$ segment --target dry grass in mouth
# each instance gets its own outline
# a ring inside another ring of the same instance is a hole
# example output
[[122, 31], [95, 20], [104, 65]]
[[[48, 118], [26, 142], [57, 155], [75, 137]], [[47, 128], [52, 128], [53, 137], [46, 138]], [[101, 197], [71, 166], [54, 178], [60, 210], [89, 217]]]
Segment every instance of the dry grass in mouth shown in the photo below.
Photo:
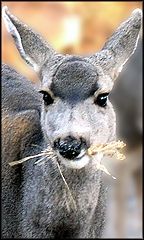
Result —
[[[49, 146], [48, 148], [42, 151], [39, 154], [23, 158], [23, 159], [16, 161], [14, 161], [9, 163], [10, 166], [14, 166], [35, 158], [39, 157], [43, 157], [34, 163], [36, 165], [40, 165], [44, 163], [45, 161], [50, 160], [50, 159], [56, 163], [60, 174], [67, 190], [69, 194], [70, 199], [74, 209], [76, 210], [77, 209], [75, 200], [74, 199], [72, 195], [68, 185], [64, 177], [59, 164], [58, 159], [58, 158], [54, 153], [51, 147]], [[115, 155], [117, 159], [121, 160], [125, 159], [125, 156], [121, 153], [118, 151], [121, 149], [125, 146], [127, 145], [122, 142], [122, 141], [117, 141], [112, 142], [104, 144], [91, 145], [91, 147], [87, 150], [87, 154], [91, 157], [95, 155], [96, 154], [101, 154], [111, 156], [111, 157]], [[111, 176], [112, 176], [113, 179], [117, 179], [111, 175], [104, 165], [101, 164], [97, 162], [96, 165], [97, 169], [104, 171], [107, 174]]]
[[[110, 156], [110, 157], [114, 156], [118, 159], [120, 160], [124, 160], [125, 158], [124, 154], [123, 154], [118, 151], [127, 145], [121, 141], [114, 141], [109, 143], [103, 144], [91, 145], [89, 149], [87, 150], [87, 154], [90, 156], [92, 156], [96, 154], [101, 153], [104, 155]], [[117, 179], [115, 177], [111, 175], [105, 166], [97, 162], [96, 165], [97, 165], [97, 169], [104, 171], [105, 173], [111, 176], [112, 176], [113, 179]]]
[[114, 141], [109, 143], [103, 144], [91, 145], [89, 149], [87, 151], [88, 155], [91, 156], [97, 153], [103, 153], [105, 155], [111, 156], [111, 157], [115, 155], [117, 159], [122, 160], [126, 159], [125, 158], [125, 156], [121, 153], [118, 151], [127, 145], [121, 141]]
[[[110, 156], [110, 157], [114, 156], [118, 159], [120, 160], [124, 160], [125, 158], [125, 156], [121, 153], [118, 151], [127, 145], [121, 141], [114, 141], [112, 142], [103, 144], [99, 144], [91, 145], [89, 149], [87, 150], [87, 154], [91, 157], [95, 155], [96, 154], [101, 153], [104, 155]], [[41, 157], [40, 160], [36, 161], [35, 164], [40, 165], [44, 163], [47, 159], [57, 160], [58, 163], [58, 159], [56, 155], [54, 155], [54, 153], [51, 147], [49, 146], [48, 148], [42, 151], [39, 154], [23, 158], [23, 159], [16, 161], [10, 162], [9, 164], [10, 166], [14, 166], [22, 163], [29, 160], [34, 158]], [[97, 165], [97, 169], [99, 169], [110, 175], [111, 175], [104, 166], [99, 163]]]

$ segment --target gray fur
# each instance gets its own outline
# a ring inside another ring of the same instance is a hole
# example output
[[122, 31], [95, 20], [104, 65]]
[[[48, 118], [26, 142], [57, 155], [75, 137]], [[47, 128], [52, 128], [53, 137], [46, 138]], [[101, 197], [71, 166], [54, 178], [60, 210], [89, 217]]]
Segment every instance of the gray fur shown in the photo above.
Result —
[[[96, 163], [101, 160], [101, 156], [97, 155], [92, 159], [87, 156], [82, 157], [80, 160], [70, 160], [61, 158], [57, 151], [53, 150], [54, 155], [58, 157], [61, 170], [66, 180], [77, 206], [77, 211], [73, 207], [69, 195], [66, 189], [56, 163], [54, 159], [50, 159], [41, 165], [35, 165], [35, 159], [27, 161], [21, 165], [10, 167], [8, 163], [37, 153], [49, 146], [53, 147], [54, 141], [58, 138], [62, 139], [68, 136], [73, 136], [78, 139], [81, 137], [85, 139], [88, 146], [95, 143], [105, 143], [115, 139], [115, 114], [109, 99], [106, 107], [102, 108], [93, 102], [100, 93], [110, 92], [113, 86], [113, 79], [109, 71], [106, 72], [104, 61], [108, 56], [102, 54], [95, 63], [95, 57], [91, 57], [83, 58], [79, 56], [61, 55], [56, 53], [42, 38], [12, 15], [8, 11], [4, 6], [3, 15], [8, 29], [12, 34], [18, 49], [23, 58], [31, 64], [38, 71], [41, 82], [41, 89], [50, 92], [55, 102], [49, 106], [44, 106], [41, 96], [36, 88], [30, 82], [7, 65], [3, 65], [2, 72], [2, 86], [3, 90], [2, 95], [3, 104], [2, 135], [2, 159], [3, 163], [2, 180], [2, 237], [7, 238], [52, 238], [56, 237], [61, 238], [99, 238], [101, 237], [105, 219], [106, 189], [102, 182], [101, 171], [96, 169]], [[131, 51], [124, 49], [123, 55], [129, 57], [136, 45], [138, 35], [140, 28], [140, 24], [136, 31], [130, 21], [123, 26], [128, 26], [134, 39], [130, 38], [127, 42], [131, 49]], [[123, 28], [106, 44], [108, 52], [110, 46], [123, 37]], [[139, 10], [136, 15], [132, 15], [132, 18], [140, 18]], [[109, 57], [112, 61], [111, 66], [114, 65], [113, 58]], [[116, 65], [119, 60], [116, 56]]]

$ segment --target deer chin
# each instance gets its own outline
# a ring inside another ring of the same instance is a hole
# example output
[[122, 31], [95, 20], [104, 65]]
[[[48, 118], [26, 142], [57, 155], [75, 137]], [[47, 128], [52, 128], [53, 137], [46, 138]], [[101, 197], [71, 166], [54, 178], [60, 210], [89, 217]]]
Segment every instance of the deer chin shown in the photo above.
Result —
[[88, 156], [85, 151], [81, 151], [81, 152], [78, 157], [72, 160], [67, 159], [62, 157], [60, 157], [61, 163], [67, 167], [68, 168], [76, 169], [80, 169], [84, 167], [89, 164], [90, 161], [94, 162], [91, 164], [98, 162], [100, 162], [102, 157], [101, 155], [97, 154], [93, 157]]

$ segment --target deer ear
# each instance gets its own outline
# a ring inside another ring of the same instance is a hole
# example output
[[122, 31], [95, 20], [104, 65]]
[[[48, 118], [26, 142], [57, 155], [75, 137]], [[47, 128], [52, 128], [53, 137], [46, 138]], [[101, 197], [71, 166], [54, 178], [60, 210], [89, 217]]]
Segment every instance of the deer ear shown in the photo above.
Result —
[[42, 37], [20, 21], [14, 16], [10, 14], [7, 7], [5, 6], [2, 11], [3, 18], [6, 25], [8, 31], [12, 36], [15, 42], [17, 48], [21, 56], [27, 63], [33, 67], [35, 71], [39, 71], [39, 70], [46, 60], [46, 59], [50, 59], [55, 53], [55, 52], [52, 48], [47, 42], [42, 39]]
[[101, 66], [105, 74], [108, 74], [114, 81], [118, 76], [119, 72], [122, 70], [123, 66], [127, 61], [131, 55], [132, 55], [136, 48], [140, 30], [141, 28], [142, 15], [142, 11], [139, 9], [135, 9], [127, 20], [121, 24], [114, 34], [111, 36], [105, 44], [101, 51], [94, 55], [89, 58], [94, 61], [96, 65], [97, 64]]

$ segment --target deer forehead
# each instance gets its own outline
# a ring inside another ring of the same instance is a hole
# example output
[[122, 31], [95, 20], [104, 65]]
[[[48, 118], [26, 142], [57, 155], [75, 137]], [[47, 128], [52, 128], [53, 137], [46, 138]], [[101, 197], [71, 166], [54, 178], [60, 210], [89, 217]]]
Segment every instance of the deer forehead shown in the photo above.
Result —
[[66, 60], [59, 65], [54, 74], [52, 80], [50, 87], [51, 91], [55, 94], [54, 95], [59, 97], [63, 99], [72, 100], [83, 100], [94, 94], [94, 92], [98, 89], [98, 85], [97, 83], [98, 79], [98, 75], [96, 67], [82, 59], [81, 58], [71, 57], [70, 59]]

